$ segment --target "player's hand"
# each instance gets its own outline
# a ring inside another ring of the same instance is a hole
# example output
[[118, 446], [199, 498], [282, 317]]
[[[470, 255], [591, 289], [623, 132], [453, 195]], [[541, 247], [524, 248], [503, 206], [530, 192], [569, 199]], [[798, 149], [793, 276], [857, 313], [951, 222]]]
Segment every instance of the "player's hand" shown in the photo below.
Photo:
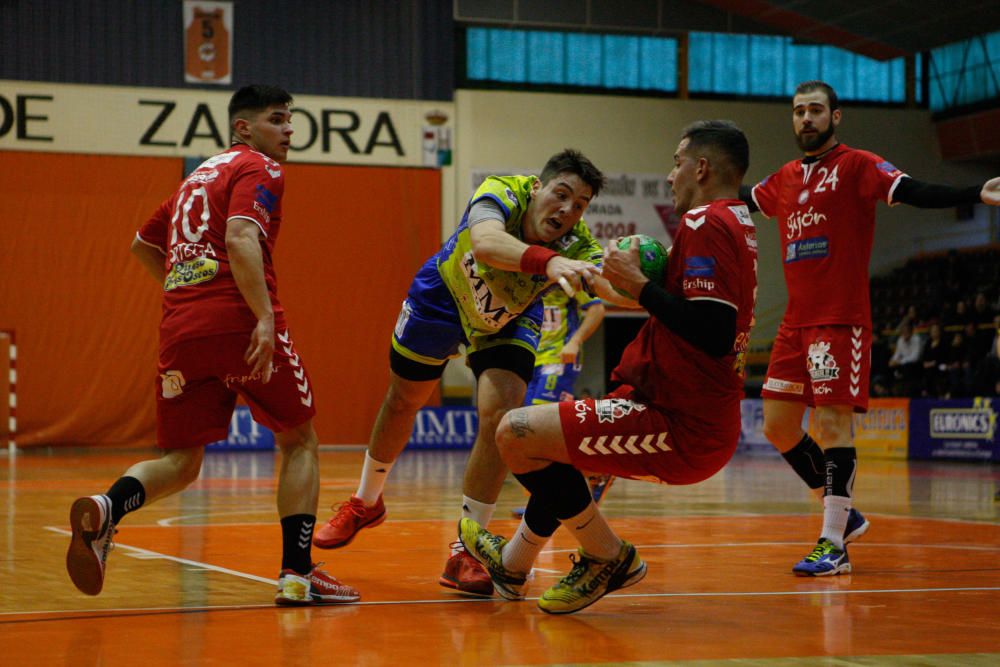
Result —
[[636, 237], [631, 237], [629, 249], [623, 250], [618, 247], [619, 238], [611, 242], [605, 250], [602, 274], [612, 285], [638, 298], [638, 296], [649, 279], [642, 273], [639, 252], [640, 240]]
[[275, 338], [273, 317], [266, 317], [259, 320], [251, 336], [250, 344], [245, 352], [244, 359], [251, 368], [251, 376], [260, 374], [261, 382], [266, 384], [270, 380], [273, 369], [272, 364], [275, 346]]
[[546, 275], [550, 281], [559, 283], [570, 297], [584, 287], [587, 281], [599, 275], [596, 267], [589, 262], [567, 258], [562, 256], [556, 256], [549, 260], [546, 266]]
[[986, 182], [983, 187], [980, 194], [982, 202], [989, 205], [1000, 206], [1000, 177], [996, 177]]
[[572, 339], [569, 339], [563, 347], [560, 354], [561, 362], [564, 364], [575, 364], [579, 355], [580, 347], [579, 343]]

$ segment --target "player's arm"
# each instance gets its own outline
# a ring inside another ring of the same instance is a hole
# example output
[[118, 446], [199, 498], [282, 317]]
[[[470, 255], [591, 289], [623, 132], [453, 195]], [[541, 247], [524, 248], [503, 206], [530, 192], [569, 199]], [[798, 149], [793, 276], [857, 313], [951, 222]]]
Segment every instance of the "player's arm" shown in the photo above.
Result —
[[732, 352], [736, 337], [737, 309], [731, 305], [712, 300], [704, 299], [690, 300], [675, 296], [662, 287], [648, 281], [639, 296], [639, 304], [672, 331], [691, 344], [713, 357], [723, 357]]
[[225, 241], [231, 271], [240, 293], [258, 321], [251, 337], [251, 341], [244, 358], [251, 367], [253, 374], [260, 373], [264, 383], [270, 380], [274, 348], [274, 317], [272, 305], [266, 284], [263, 263], [263, 255], [259, 241], [260, 229], [255, 222], [245, 218], [231, 218], [227, 221]]
[[583, 311], [583, 316], [577, 329], [564, 345], [561, 352], [561, 362], [566, 363], [575, 363], [584, 342], [589, 339], [600, 326], [605, 316], [606, 309], [602, 303], [596, 301]]
[[990, 205], [1000, 205], [1000, 177], [992, 179], [981, 185], [966, 187], [956, 187], [924, 182], [904, 175], [899, 182], [892, 194], [892, 203], [901, 203], [920, 208], [946, 208], [983, 202]]
[[158, 284], [162, 285], [166, 277], [165, 258], [165, 254], [161, 248], [145, 241], [137, 235], [133, 240], [130, 247], [132, 253], [147, 272], [157, 280]]
[[470, 239], [473, 254], [477, 261], [501, 270], [544, 275], [553, 283], [564, 277], [574, 290], [581, 289], [581, 279], [596, 275], [596, 268], [589, 263], [564, 257], [546, 247], [524, 243], [507, 232], [498, 206], [492, 204], [496, 209], [492, 216], [480, 206], [486, 202], [480, 200], [474, 204], [469, 213]]
[[741, 184], [739, 190], [739, 198], [748, 208], [751, 213], [759, 211], [759, 209], [753, 197], [752, 190], [753, 192], [753, 187], [745, 184]]

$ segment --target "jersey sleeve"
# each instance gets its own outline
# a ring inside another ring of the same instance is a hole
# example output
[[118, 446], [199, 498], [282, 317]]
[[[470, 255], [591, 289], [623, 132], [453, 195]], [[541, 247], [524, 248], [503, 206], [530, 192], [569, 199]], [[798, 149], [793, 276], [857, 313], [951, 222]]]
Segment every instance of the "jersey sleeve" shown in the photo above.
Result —
[[687, 224], [681, 256], [675, 257], [671, 255], [670, 262], [682, 261], [682, 289], [684, 298], [691, 300], [713, 300], [738, 308], [742, 288], [738, 253], [732, 236], [726, 225], [716, 212], [706, 213], [704, 224], [693, 225], [686, 216], [683, 224]]
[[263, 158], [250, 160], [234, 175], [226, 218], [227, 222], [235, 218], [247, 219], [258, 225], [264, 235], [269, 235], [272, 214], [276, 214], [279, 210], [284, 185], [283, 172], [279, 163]]
[[598, 267], [603, 265], [603, 250], [598, 242], [591, 233], [585, 221], [581, 219], [570, 232], [555, 242], [554, 249], [561, 254], [571, 259], [576, 259], [591, 263]]
[[867, 195], [871, 199], [884, 201], [891, 206], [896, 204], [891, 200], [893, 194], [901, 179], [907, 175], [885, 159], [873, 153], [860, 150], [856, 152], [859, 163], [857, 169], [859, 181], [859, 190]]
[[751, 195], [754, 203], [760, 211], [765, 217], [772, 218], [776, 215], [778, 198], [780, 189], [780, 171], [772, 174], [765, 178], [752, 188]]
[[493, 201], [503, 212], [505, 221], [510, 220], [512, 216], [516, 216], [521, 206], [520, 202], [516, 194], [506, 182], [495, 176], [488, 176], [475, 192], [469, 203], [470, 208], [478, 202], [484, 200]]
[[159, 249], [166, 255], [168, 244], [168, 233], [170, 220], [176, 195], [164, 201], [156, 210], [146, 222], [142, 224], [136, 234], [137, 239], [141, 242]]
[[578, 307], [582, 310], [586, 310], [595, 304], [602, 303], [602, 299], [589, 295], [585, 290], [581, 290], [575, 293], [574, 298], [576, 301]]

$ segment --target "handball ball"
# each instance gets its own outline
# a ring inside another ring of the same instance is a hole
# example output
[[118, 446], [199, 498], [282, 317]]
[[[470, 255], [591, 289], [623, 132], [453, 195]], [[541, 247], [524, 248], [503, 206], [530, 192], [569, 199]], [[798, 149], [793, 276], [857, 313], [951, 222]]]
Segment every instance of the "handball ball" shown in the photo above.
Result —
[[[663, 286], [670, 251], [658, 240], [645, 234], [623, 237], [618, 243], [619, 249], [626, 250], [630, 248], [632, 238], [639, 238], [640, 269], [645, 276], [653, 282], [659, 285]], [[616, 287], [616, 291], [626, 297], [634, 300], [637, 298]]]

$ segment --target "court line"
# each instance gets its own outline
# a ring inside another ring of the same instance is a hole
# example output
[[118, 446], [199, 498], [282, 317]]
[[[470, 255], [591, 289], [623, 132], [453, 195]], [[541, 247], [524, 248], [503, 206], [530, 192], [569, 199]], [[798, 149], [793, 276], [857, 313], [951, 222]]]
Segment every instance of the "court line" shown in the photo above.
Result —
[[[227, 574], [274, 586], [278, 583], [276, 579], [271, 579], [197, 561], [177, 557], [137, 547], [115, 542], [115, 549], [126, 549], [143, 555], [148, 558], [158, 558], [176, 562], [182, 564]], [[68, 536], [72, 535], [71, 531], [51, 526], [44, 526], [46, 530]]]
[[[943, 587], [941, 588], [832, 590], [788, 591], [708, 592], [668, 593], [618, 593], [606, 595], [604, 599], [677, 598], [806, 596], [829, 595], [882, 594], [951, 592], [1000, 592], [1000, 587]], [[162, 614], [263, 609], [285, 610], [272, 604], [254, 605], [229, 605], [190, 607], [122, 608], [0, 612], [0, 616], [46, 616], [56, 614], [72, 614], [76, 616], [61, 616], [57, 618], [21, 619], [13, 621], [0, 621], [0, 625], [24, 622], [71, 620], [90, 615], [97, 617], [114, 614], [127, 614], [138, 615], [158, 613]], [[506, 602], [499, 597], [463, 598], [447, 598], [416, 600], [391, 600], [319, 605], [296, 609], [331, 609], [349, 607], [449, 604], [494, 602], [501, 603]], [[537, 601], [539, 597], [527, 597], [522, 601]]]

